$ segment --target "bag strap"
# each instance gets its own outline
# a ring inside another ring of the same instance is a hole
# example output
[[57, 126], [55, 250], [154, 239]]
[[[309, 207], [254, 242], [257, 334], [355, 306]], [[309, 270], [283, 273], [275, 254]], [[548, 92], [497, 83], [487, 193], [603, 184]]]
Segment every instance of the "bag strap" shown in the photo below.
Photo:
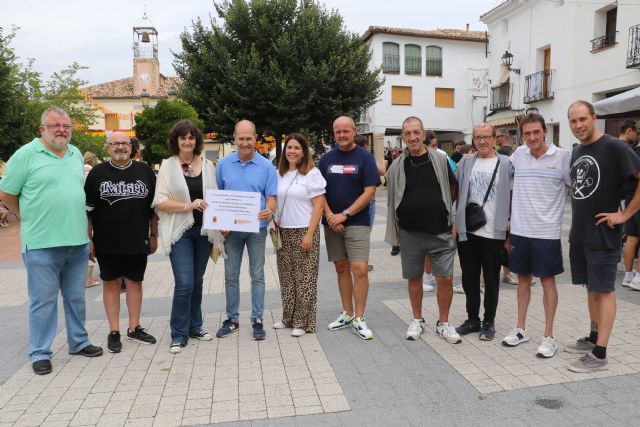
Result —
[[280, 210], [280, 214], [275, 222], [277, 227], [278, 226], [279, 226], [280, 221], [286, 202], [286, 197], [289, 190], [295, 181], [299, 173], [299, 170], [297, 170], [296, 174], [288, 186], [283, 197], [283, 199], [282, 206]]
[[498, 158], [494, 169], [493, 174], [486, 193], [482, 204], [483, 208], [488, 199], [488, 197], [492, 188], [498, 169], [499, 165], [499, 158]]

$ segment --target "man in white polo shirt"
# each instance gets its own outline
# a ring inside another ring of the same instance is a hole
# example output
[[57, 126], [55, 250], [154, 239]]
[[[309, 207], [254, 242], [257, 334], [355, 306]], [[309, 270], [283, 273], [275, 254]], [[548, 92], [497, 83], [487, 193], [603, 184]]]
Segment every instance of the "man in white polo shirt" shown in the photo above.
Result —
[[563, 272], [561, 244], [560, 240], [565, 199], [565, 186], [570, 186], [570, 152], [545, 141], [547, 131], [544, 118], [537, 113], [529, 113], [521, 122], [521, 133], [526, 144], [520, 147], [509, 157], [514, 169], [514, 176], [511, 219], [510, 254], [510, 269], [518, 275], [518, 287], [517, 294], [518, 312], [517, 327], [509, 334], [503, 338], [503, 345], [513, 347], [530, 340], [525, 327], [526, 316], [531, 296], [531, 285], [533, 276], [539, 277], [543, 287], [543, 303], [545, 315], [545, 328], [544, 335], [536, 353], [541, 357], [552, 357], [558, 349], [558, 344], [553, 335], [553, 323], [558, 302], [555, 276]]

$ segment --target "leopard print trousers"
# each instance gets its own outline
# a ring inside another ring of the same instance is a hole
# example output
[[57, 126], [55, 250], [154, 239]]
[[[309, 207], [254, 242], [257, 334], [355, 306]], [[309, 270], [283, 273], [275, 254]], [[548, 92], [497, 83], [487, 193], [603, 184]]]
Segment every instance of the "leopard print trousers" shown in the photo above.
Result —
[[319, 266], [319, 257], [320, 235], [319, 228], [314, 234], [311, 248], [309, 252], [302, 252], [300, 245], [308, 228], [280, 228], [282, 247], [277, 253], [277, 265], [281, 289], [281, 295], [283, 311], [282, 321], [287, 328], [299, 328], [304, 329], [308, 332], [314, 332], [316, 327], [317, 295], [317, 282]]

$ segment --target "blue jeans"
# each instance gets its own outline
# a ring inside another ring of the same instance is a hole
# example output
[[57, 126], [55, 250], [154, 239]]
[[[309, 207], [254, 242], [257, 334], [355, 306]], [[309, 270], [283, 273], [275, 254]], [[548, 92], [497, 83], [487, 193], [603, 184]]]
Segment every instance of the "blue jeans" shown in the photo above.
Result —
[[85, 308], [85, 289], [89, 248], [88, 244], [83, 245], [27, 250], [23, 255], [23, 260], [27, 271], [29, 302], [29, 343], [30, 351], [29, 355], [31, 363], [41, 360], [50, 360], [52, 356], [51, 345], [57, 332], [58, 302], [58, 293], [62, 293], [69, 353], [76, 353], [91, 344], [85, 326], [86, 313]]
[[375, 220], [376, 208], [376, 202], [375, 200], [369, 203], [369, 213], [370, 227], [373, 228]]
[[252, 303], [251, 320], [263, 319], [265, 286], [264, 273], [265, 251], [265, 245], [267, 233], [267, 227], [260, 229], [258, 233], [232, 232], [225, 240], [225, 250], [227, 257], [225, 261], [225, 277], [226, 311], [227, 316], [234, 321], [238, 321], [239, 315], [240, 284], [239, 279], [243, 252], [246, 244], [249, 260], [249, 269], [251, 280], [251, 291]]
[[196, 332], [202, 329], [202, 311], [201, 307], [203, 287], [203, 279], [212, 246], [207, 237], [200, 235], [201, 227], [194, 226], [184, 232], [180, 239], [171, 246], [170, 258], [175, 284], [170, 321], [172, 342], [186, 345], [189, 337], [189, 332]]

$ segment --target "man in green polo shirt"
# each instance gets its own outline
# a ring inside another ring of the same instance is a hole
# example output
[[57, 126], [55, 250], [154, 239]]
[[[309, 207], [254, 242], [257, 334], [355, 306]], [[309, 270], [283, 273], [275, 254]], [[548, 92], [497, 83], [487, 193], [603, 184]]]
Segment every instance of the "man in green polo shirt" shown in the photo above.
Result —
[[91, 345], [85, 326], [85, 292], [86, 270], [89, 251], [85, 205], [83, 158], [79, 150], [69, 143], [72, 131], [71, 119], [61, 108], [50, 107], [41, 115], [40, 136], [16, 151], [7, 163], [3, 179], [0, 183], [0, 197], [9, 209], [21, 215], [21, 247], [28, 278], [29, 308], [29, 333], [30, 358], [34, 372], [42, 376], [51, 372], [52, 343], [57, 331], [57, 300], [59, 291], [63, 299], [69, 353], [90, 357], [101, 356], [102, 348]]

